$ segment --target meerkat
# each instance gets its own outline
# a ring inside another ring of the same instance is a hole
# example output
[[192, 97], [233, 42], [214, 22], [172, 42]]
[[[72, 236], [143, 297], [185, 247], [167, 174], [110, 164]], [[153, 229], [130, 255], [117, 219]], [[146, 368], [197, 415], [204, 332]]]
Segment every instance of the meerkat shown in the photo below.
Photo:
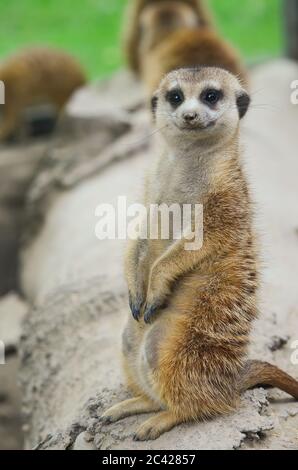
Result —
[[153, 0], [145, 2], [136, 1], [132, 3], [134, 7], [133, 21], [130, 22], [130, 27], [134, 25], [131, 32], [127, 54], [131, 68], [137, 73], [145, 84], [150, 96], [154, 92], [164, 75], [177, 68], [197, 66], [215, 66], [223, 68], [237, 76], [246, 84], [247, 76], [245, 68], [239, 55], [232, 46], [219, 36], [214, 27], [206, 8], [205, 4], [200, 1], [166, 0], [157, 2]]
[[247, 73], [238, 53], [214, 31], [207, 28], [195, 29], [183, 28], [170, 35], [148, 54], [144, 54], [141, 70], [141, 77], [150, 95], [157, 87], [164, 75], [178, 68], [197, 66], [207, 66], [223, 68], [239, 78], [244, 86], [248, 84]]
[[146, 179], [143, 203], [149, 211], [150, 204], [165, 205], [202, 204], [204, 239], [201, 249], [185, 250], [185, 237], [177, 240], [170, 236], [169, 240], [140, 238], [129, 242], [125, 263], [125, 270], [129, 293], [131, 313], [123, 334], [123, 364], [128, 384], [135, 397], [114, 406], [105, 412], [100, 419], [107, 424], [134, 414], [157, 412], [137, 430], [134, 440], [146, 440], [155, 439], [179, 423], [210, 418], [228, 413], [237, 407], [242, 392], [257, 385], [264, 385], [277, 387], [298, 399], [298, 381], [271, 364], [247, 360], [247, 352], [253, 320], [257, 317], [259, 276], [258, 267], [258, 249], [253, 224], [253, 210], [247, 182], [241, 165], [240, 122], [248, 110], [250, 97], [235, 77], [222, 69], [205, 67], [193, 69], [182, 69], [170, 73], [162, 81], [152, 100], [152, 108], [156, 126], [159, 130], [158, 154]]
[[24, 50], [9, 58], [0, 65], [0, 81], [4, 82], [5, 96], [5, 104], [0, 106], [2, 109], [0, 125], [0, 140], [3, 140], [11, 136], [17, 129], [21, 121], [26, 108], [46, 104], [52, 105], [56, 110], [58, 115], [74, 91], [86, 83], [86, 76], [80, 65], [67, 53], [57, 50], [40, 47]]
[[125, 54], [130, 67], [137, 75], [140, 71], [140, 62], [142, 58], [142, 54], [147, 52], [164, 39], [170, 33], [182, 27], [195, 27], [200, 26], [204, 27], [213, 25], [212, 18], [204, 0], [130, 0], [128, 6], [125, 24], [125, 32], [124, 36]]

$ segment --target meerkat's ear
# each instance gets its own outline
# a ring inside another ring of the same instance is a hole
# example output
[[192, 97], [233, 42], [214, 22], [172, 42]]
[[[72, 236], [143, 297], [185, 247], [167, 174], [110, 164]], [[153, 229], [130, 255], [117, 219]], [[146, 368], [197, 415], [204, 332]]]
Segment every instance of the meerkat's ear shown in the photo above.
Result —
[[247, 112], [251, 101], [250, 97], [246, 91], [242, 89], [240, 92], [239, 91], [236, 98], [236, 102], [239, 114], [240, 119], [242, 119], [245, 115]]
[[154, 118], [155, 120], [156, 115], [156, 111], [158, 102], [158, 98], [157, 94], [154, 94], [151, 99], [151, 110]]

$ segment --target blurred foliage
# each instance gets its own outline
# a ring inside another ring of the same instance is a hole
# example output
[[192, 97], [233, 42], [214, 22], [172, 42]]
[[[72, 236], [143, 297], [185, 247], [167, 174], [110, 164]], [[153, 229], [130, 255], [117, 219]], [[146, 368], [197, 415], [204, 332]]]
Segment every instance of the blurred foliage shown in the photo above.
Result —
[[217, 23], [224, 36], [237, 46], [244, 55], [248, 61], [257, 60], [279, 55], [283, 52], [283, 0], [208, 0], [211, 5], [217, 19]]
[[[28, 45], [45, 44], [66, 49], [80, 59], [92, 78], [105, 76], [122, 64], [121, 43], [122, 15], [127, 0], [0, 0], [2, 22], [0, 32], [0, 56], [4, 57], [20, 48]], [[214, 10], [220, 30], [242, 51], [247, 60], [256, 60], [280, 54], [283, 48], [282, 39], [281, 0], [210, 0], [210, 4]]]

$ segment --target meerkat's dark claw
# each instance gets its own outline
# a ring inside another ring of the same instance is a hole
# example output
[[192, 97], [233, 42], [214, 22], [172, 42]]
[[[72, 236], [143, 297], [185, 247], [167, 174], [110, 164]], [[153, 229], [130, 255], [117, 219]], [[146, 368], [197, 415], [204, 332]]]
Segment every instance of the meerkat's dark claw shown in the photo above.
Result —
[[158, 310], [162, 310], [168, 307], [168, 303], [166, 299], [163, 301], [155, 301], [157, 302], [151, 305], [146, 305], [144, 311], [144, 321], [147, 325], [148, 324], [152, 323], [153, 320], [155, 315]]
[[132, 306], [131, 309], [132, 314], [134, 319], [138, 322], [141, 314], [141, 310], [134, 306]]
[[139, 320], [141, 314], [141, 310], [143, 302], [141, 299], [142, 298], [138, 298], [134, 301], [132, 298], [131, 294], [129, 294], [129, 303], [130, 309], [132, 313], [134, 319], [137, 321]]
[[144, 314], [144, 321], [147, 325], [148, 324], [152, 323], [153, 319], [154, 316], [156, 312], [156, 311], [161, 307], [155, 304], [153, 305], [146, 306]]

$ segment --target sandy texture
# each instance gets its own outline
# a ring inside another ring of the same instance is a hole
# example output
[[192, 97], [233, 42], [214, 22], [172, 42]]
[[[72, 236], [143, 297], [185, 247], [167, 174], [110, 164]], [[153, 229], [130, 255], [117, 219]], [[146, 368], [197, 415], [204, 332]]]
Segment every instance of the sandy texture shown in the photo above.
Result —
[[[141, 184], [143, 171], [150, 161], [152, 148], [144, 143], [144, 128], [148, 136], [151, 130], [147, 114], [143, 111], [141, 102], [132, 104], [131, 90], [134, 86], [126, 76], [92, 90], [92, 103], [109, 102], [130, 124], [120, 136], [126, 143], [115, 148], [115, 140], [86, 159], [88, 172], [78, 158], [71, 171], [76, 176], [70, 185], [60, 184], [67, 179], [71, 152], [66, 151], [67, 164], [64, 172], [60, 164], [50, 159], [46, 161], [32, 189], [28, 219], [29, 234], [22, 258], [21, 286], [25, 295], [36, 306], [29, 313], [25, 322], [21, 347], [21, 380], [24, 397], [24, 412], [27, 425], [26, 446], [47, 449], [61, 448], [136, 449], [278, 448], [289, 449], [298, 447], [297, 424], [298, 404], [280, 392], [259, 389], [245, 393], [242, 405], [236, 413], [209, 422], [179, 426], [152, 443], [134, 443], [130, 437], [144, 417], [134, 417], [110, 426], [101, 426], [96, 419], [103, 409], [127, 396], [121, 373], [119, 352], [122, 326], [128, 313], [126, 291], [122, 273], [123, 241], [97, 241], [94, 232], [96, 222], [95, 207], [102, 202], [115, 204], [120, 194], [133, 198]], [[298, 365], [291, 364], [292, 342], [298, 339], [298, 301], [297, 280], [298, 276], [297, 135], [298, 107], [290, 103], [290, 84], [298, 75], [298, 65], [285, 61], [279, 61], [256, 68], [252, 75], [253, 107], [244, 123], [245, 164], [256, 202], [257, 223], [261, 236], [263, 255], [263, 286], [260, 300], [262, 315], [255, 328], [250, 356], [272, 361], [298, 377]], [[88, 101], [87, 90], [77, 109]], [[32, 231], [36, 213], [42, 217]], [[99, 164], [101, 157], [106, 161], [104, 165]]]
[[17, 376], [19, 368], [19, 359], [15, 356], [9, 356], [5, 365], [0, 365], [0, 450], [15, 450], [22, 449], [23, 445], [22, 421], [21, 414], [21, 394], [17, 384]]
[[11, 352], [16, 350], [20, 339], [22, 328], [22, 322], [27, 312], [28, 308], [26, 303], [21, 300], [19, 296], [13, 293], [11, 293], [0, 299], [0, 339], [4, 342], [6, 350]]
[[17, 287], [17, 264], [19, 244], [21, 235], [21, 229], [23, 222], [24, 205], [26, 193], [36, 173], [38, 166], [48, 142], [42, 141], [31, 143], [13, 144], [6, 146], [0, 144], [0, 252], [0, 296], [5, 294]]

